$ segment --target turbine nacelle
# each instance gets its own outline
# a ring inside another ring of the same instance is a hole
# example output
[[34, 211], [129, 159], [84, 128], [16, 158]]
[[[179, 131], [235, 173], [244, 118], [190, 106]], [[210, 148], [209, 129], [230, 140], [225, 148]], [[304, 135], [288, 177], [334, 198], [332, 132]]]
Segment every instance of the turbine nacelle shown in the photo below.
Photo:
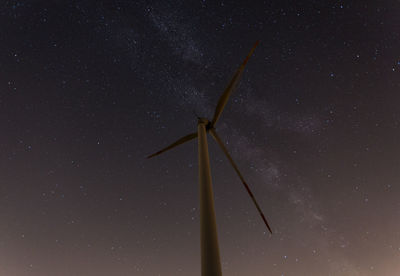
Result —
[[198, 124], [204, 124], [206, 128], [207, 133], [210, 129], [214, 128], [211, 121], [206, 118], [200, 117], [198, 117]]
[[198, 124], [205, 124], [206, 125], [210, 123], [210, 122], [207, 118], [199, 117], [198, 118]]

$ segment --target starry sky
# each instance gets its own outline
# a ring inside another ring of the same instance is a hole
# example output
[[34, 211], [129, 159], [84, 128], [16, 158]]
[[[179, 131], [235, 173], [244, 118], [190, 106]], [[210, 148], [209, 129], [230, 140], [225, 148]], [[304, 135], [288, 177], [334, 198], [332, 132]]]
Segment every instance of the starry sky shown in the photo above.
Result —
[[254, 193], [274, 232], [270, 235], [235, 172], [215, 142], [209, 138], [209, 146], [223, 275], [285, 276], [336, 275], [343, 276], [400, 275], [400, 1], [206, 1], [87, 1], [0, 1], [0, 275], [15, 276], [127, 275], [200, 276], [200, 259], [197, 142], [192, 141], [152, 159], [145, 157], [184, 135], [196, 131], [197, 115], [211, 118], [218, 99], [238, 66], [256, 41], [260, 42], [216, 127], [220, 135]]

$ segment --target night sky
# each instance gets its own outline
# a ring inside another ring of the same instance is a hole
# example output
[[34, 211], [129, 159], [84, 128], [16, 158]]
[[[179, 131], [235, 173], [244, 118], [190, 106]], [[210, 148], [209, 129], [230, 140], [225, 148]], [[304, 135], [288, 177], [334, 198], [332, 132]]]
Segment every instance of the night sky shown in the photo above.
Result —
[[197, 115], [211, 118], [218, 99], [239, 65], [256, 41], [260, 43], [247, 65], [240, 83], [230, 99], [217, 125], [217, 130], [255, 195], [274, 233], [269, 233], [236, 174], [217, 144], [208, 136], [223, 275], [286, 276], [343, 276], [400, 276], [400, 1], [183, 1], [116, 1], [0, 1], [0, 275], [11, 276], [135, 275], [140, 276], [200, 276], [200, 258], [197, 141], [192, 141], [152, 159], [145, 157], [184, 135], [196, 131]]

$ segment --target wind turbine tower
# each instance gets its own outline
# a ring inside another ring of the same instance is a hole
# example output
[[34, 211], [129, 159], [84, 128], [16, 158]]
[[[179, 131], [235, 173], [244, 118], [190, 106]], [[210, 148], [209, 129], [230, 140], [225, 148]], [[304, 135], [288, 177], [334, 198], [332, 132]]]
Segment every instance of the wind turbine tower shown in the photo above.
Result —
[[147, 157], [149, 158], [153, 157], [184, 143], [193, 139], [198, 138], [198, 156], [200, 213], [200, 230], [201, 252], [201, 276], [222, 276], [218, 241], [216, 219], [214, 207], [214, 200], [208, 148], [207, 137], [207, 133], [210, 133], [211, 135], [221, 148], [241, 180], [241, 181], [256, 207], [271, 235], [272, 231], [254, 196], [235, 163], [228, 152], [224, 144], [217, 134], [215, 126], [232, 92], [237, 85], [244, 70], [245, 66], [260, 41], [257, 41], [243, 62], [235, 73], [232, 79], [218, 101], [212, 121], [205, 118], [198, 118], [198, 123], [197, 132], [186, 135], [170, 145]]

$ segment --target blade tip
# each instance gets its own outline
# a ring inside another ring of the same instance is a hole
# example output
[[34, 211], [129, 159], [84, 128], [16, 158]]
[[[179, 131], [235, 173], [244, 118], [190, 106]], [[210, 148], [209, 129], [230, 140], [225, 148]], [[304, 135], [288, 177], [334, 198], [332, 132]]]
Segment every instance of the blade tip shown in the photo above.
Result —
[[149, 159], [159, 154], [158, 152], [153, 154], [152, 154], [148, 156], [147, 155], [147, 159]]

